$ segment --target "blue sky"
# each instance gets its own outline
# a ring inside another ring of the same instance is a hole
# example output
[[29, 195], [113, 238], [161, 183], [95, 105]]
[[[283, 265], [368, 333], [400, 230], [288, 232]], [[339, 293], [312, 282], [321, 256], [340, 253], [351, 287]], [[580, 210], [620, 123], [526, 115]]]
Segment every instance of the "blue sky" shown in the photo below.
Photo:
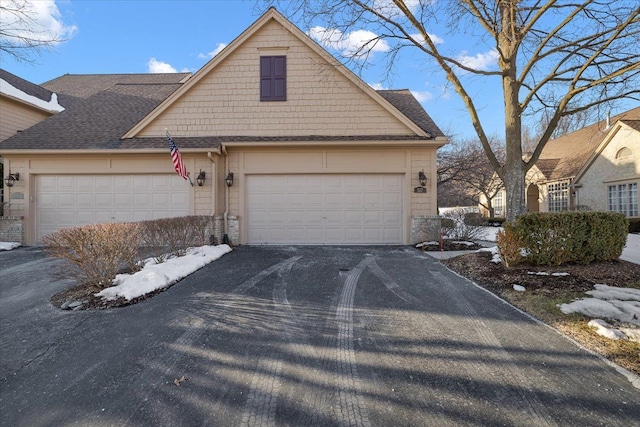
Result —
[[[136, 73], [182, 71], [195, 72], [207, 62], [215, 51], [229, 43], [257, 19], [264, 10], [264, 5], [254, 0], [151, 1], [147, 0], [35, 0], [34, 5], [43, 26], [68, 40], [35, 57], [35, 64], [18, 62], [3, 54], [0, 63], [2, 68], [27, 80], [39, 84], [66, 73], [76, 74], [103, 73]], [[397, 59], [391, 79], [386, 79], [383, 44], [370, 60], [370, 65], [361, 75], [364, 81], [376, 88], [410, 89], [442, 130], [467, 139], [475, 135], [465, 108], [455, 92], [447, 86], [443, 75], [437, 72], [424, 55], [408, 51]], [[476, 104], [487, 133], [500, 136], [502, 127], [502, 100], [500, 87], [492, 87], [478, 77], [469, 77], [467, 82], [469, 91]], [[448, 36], [444, 28], [435, 30], [432, 38], [455, 54], [478, 67], [495, 68], [496, 57], [490, 46], [474, 45], [467, 39]], [[366, 28], [347, 35], [347, 41], [358, 42]], [[351, 46], [347, 43], [325, 47], [348, 52]], [[303, 28], [301, 22], [293, 22], [310, 35], [317, 33], [321, 28]]]

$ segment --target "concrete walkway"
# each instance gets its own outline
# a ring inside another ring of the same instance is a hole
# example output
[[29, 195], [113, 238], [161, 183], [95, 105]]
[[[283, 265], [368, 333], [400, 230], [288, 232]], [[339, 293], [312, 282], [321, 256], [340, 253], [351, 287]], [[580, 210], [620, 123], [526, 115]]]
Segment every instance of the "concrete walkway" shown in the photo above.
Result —
[[67, 284], [51, 279], [50, 262], [27, 248], [0, 255], [0, 329], [2, 341], [0, 380], [0, 425], [15, 426], [73, 425], [176, 426], [210, 425], [219, 426], [297, 425], [330, 426], [399, 426], [522, 425], [531, 426], [640, 425], [640, 393], [625, 376], [553, 330], [537, 322], [443, 267], [437, 260], [412, 248], [241, 247], [148, 301], [122, 309], [97, 312], [62, 312], [48, 305], [48, 297]]

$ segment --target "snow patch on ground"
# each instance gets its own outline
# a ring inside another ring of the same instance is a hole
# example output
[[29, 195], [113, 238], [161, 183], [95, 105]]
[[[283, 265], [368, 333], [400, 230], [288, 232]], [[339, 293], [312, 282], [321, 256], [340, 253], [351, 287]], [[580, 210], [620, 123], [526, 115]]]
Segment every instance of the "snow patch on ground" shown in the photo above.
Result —
[[477, 250], [476, 252], [488, 252], [492, 254], [492, 258], [490, 262], [495, 263], [497, 264], [502, 262], [497, 246], [493, 246], [495, 247], [482, 248]]
[[594, 319], [588, 322], [588, 326], [595, 329], [597, 334], [613, 340], [626, 339], [626, 335], [622, 332], [616, 329], [610, 324], [600, 319]]
[[420, 248], [424, 246], [437, 245], [441, 244], [440, 243], [436, 241], [427, 241], [429, 242], [425, 242], [416, 244], [415, 248]]
[[526, 290], [526, 288], [525, 287], [520, 285], [514, 284], [513, 287], [514, 290], [520, 292], [525, 292]]
[[[614, 339], [628, 339], [636, 341], [640, 341], [640, 329], [633, 326], [640, 327], [640, 290], [631, 288], [623, 288], [613, 287], [602, 284], [595, 284], [595, 290], [585, 292], [592, 296], [566, 304], [559, 305], [560, 310], [565, 314], [574, 313], [580, 313], [595, 319], [589, 322], [589, 326], [596, 328], [598, 334]], [[620, 327], [611, 325], [600, 318], [623, 323]]]
[[5, 250], [11, 250], [21, 246], [21, 244], [17, 242], [0, 242], [0, 251]]
[[216, 246], [206, 246], [189, 248], [185, 256], [172, 258], [158, 265], [152, 258], [145, 260], [143, 269], [133, 274], [123, 274], [117, 275], [113, 282], [114, 286], [105, 289], [95, 295], [108, 300], [113, 300], [121, 297], [130, 300], [146, 294], [169, 286], [224, 255], [232, 250], [229, 246], [224, 244]]

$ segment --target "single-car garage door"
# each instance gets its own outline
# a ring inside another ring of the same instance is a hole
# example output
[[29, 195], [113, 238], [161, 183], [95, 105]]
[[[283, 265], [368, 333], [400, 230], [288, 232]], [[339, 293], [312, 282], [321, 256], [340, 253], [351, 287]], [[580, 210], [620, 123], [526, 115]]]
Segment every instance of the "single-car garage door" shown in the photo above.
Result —
[[246, 182], [247, 240], [248, 244], [401, 244], [403, 240], [403, 176], [398, 174], [333, 174], [315, 175], [248, 175]]
[[188, 215], [190, 211], [189, 197], [190, 193], [190, 185], [176, 174], [158, 174], [154, 175], [41, 175], [36, 177], [37, 241], [41, 241], [42, 237], [58, 229], [68, 227], [97, 223], [134, 221]]

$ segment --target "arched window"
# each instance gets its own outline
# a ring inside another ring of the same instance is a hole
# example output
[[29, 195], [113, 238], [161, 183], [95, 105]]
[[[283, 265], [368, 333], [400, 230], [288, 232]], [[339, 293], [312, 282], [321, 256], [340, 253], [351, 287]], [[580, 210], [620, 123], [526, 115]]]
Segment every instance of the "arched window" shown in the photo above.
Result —
[[616, 159], [620, 159], [628, 157], [631, 157], [633, 153], [632, 153], [631, 149], [627, 148], [628, 147], [623, 147], [617, 152], [615, 157]]

